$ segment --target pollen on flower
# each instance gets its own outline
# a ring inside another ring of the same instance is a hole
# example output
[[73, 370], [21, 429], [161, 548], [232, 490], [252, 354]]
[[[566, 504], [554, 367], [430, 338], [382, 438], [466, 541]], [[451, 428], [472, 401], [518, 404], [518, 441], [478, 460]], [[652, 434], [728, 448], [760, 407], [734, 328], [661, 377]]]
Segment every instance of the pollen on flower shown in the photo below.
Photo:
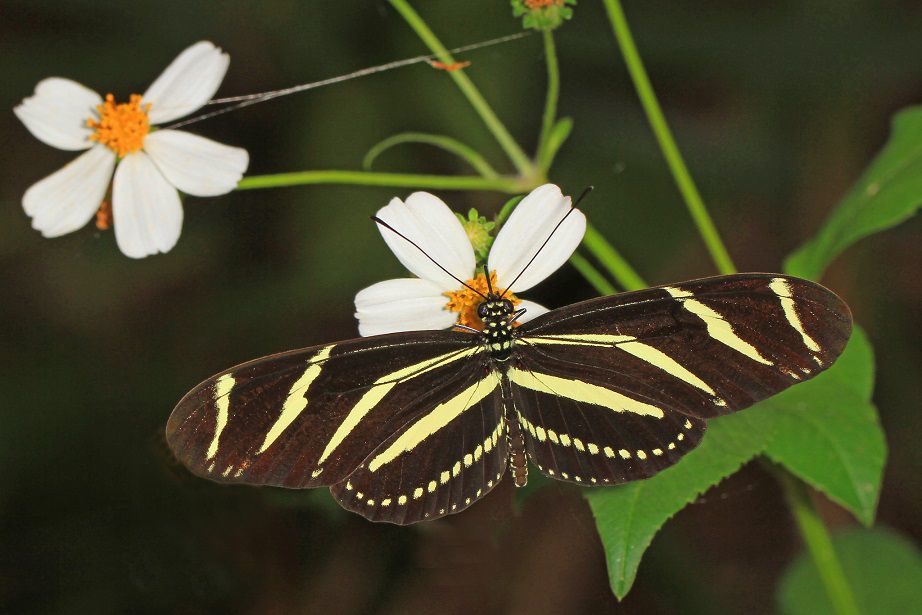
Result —
[[536, 9], [552, 5], [563, 6], [565, 0], [523, 0], [526, 6], [531, 9]]
[[[477, 306], [483, 301], [483, 297], [469, 288], [464, 287], [459, 290], [442, 293], [450, 299], [444, 308], [449, 311], [459, 313], [458, 323], [479, 330], [483, 330], [484, 324], [477, 313]], [[485, 295], [491, 290], [487, 284], [485, 275], [481, 273], [474, 278], [466, 281], [467, 285]], [[490, 285], [495, 293], [502, 295], [506, 289], [496, 287], [497, 275], [494, 270], [490, 275]], [[508, 292], [504, 298], [509, 299], [515, 306], [522, 302], [513, 294]]]
[[128, 103], [116, 104], [113, 94], [107, 94], [105, 102], [96, 107], [99, 119], [90, 118], [86, 121], [88, 127], [95, 130], [89, 138], [108, 147], [120, 157], [138, 150], [143, 146], [144, 140], [150, 130], [149, 119], [148, 115], [151, 105], [141, 103], [142, 95], [132, 94]]

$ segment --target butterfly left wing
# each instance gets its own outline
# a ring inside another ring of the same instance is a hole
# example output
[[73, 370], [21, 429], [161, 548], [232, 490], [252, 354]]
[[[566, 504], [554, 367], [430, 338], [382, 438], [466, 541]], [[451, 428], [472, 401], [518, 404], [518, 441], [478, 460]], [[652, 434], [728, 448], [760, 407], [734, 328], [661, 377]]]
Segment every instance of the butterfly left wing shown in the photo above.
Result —
[[767, 274], [742, 274], [716, 277], [596, 299], [555, 310], [521, 326], [516, 358], [508, 371], [530, 458], [548, 475], [583, 484], [610, 484], [647, 477], [674, 463], [698, 443], [706, 427], [704, 419], [739, 410], [827, 369], [843, 350], [852, 329], [849, 308], [835, 294], [817, 284], [791, 277]]
[[472, 335], [448, 331], [427, 331], [376, 336], [273, 355], [236, 366], [199, 384], [178, 403], [167, 424], [167, 440], [176, 457], [196, 475], [216, 481], [274, 485], [295, 488], [334, 485], [349, 476], [381, 442], [430, 405], [437, 405], [440, 391], [471, 371], [471, 362], [478, 364], [484, 352]]

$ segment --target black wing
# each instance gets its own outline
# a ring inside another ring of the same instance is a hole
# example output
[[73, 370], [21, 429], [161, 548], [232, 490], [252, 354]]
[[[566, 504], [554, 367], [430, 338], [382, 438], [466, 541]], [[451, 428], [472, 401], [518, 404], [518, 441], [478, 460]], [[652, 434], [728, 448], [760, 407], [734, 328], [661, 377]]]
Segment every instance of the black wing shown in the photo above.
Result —
[[[174, 453], [193, 473], [216, 481], [274, 485], [296, 488], [332, 485], [339, 501], [369, 518], [406, 523], [459, 510], [488, 491], [501, 475], [505, 461], [497, 462], [497, 450], [505, 451], [505, 439], [497, 433], [499, 388], [490, 386], [497, 379], [486, 368], [487, 355], [476, 335], [446, 331], [430, 331], [377, 336], [283, 353], [242, 364], [204, 381], [184, 397], [173, 411], [167, 426], [167, 439]], [[404, 504], [401, 495], [408, 495], [405, 510], [397, 510]], [[427, 497], [414, 496], [420, 486]], [[357, 506], [357, 493], [362, 493], [362, 506]], [[434, 479], [439, 489], [428, 489]], [[464, 471], [452, 471], [459, 462]], [[472, 463], [464, 463], [469, 452]]]
[[768, 274], [744, 274], [709, 278], [587, 301], [550, 312], [518, 328], [520, 338], [508, 374], [531, 460], [546, 474], [581, 484], [613, 484], [650, 476], [674, 463], [698, 443], [705, 429], [705, 419], [739, 410], [827, 369], [844, 349], [852, 328], [849, 308], [834, 293], [817, 284], [792, 277]]
[[460, 512], [485, 495], [501, 480], [506, 468], [508, 451], [499, 377], [485, 362], [478, 361], [463, 372], [464, 376], [445, 383], [433, 390], [430, 399], [423, 399], [407, 408], [407, 414], [413, 418], [378, 445], [359, 467], [331, 490], [341, 505], [372, 520], [404, 524]]

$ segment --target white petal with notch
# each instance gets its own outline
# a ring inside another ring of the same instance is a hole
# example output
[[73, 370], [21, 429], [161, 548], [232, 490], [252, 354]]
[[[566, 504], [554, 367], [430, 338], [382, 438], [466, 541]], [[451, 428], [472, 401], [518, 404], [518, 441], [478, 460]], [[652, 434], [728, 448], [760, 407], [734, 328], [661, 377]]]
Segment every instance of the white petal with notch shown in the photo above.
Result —
[[200, 108], [213, 97], [223, 79], [229, 65], [229, 56], [209, 41], [201, 41], [182, 51], [154, 82], [143, 95], [143, 103], [152, 103], [149, 114], [150, 124], [161, 124], [184, 116]]
[[52, 77], [43, 80], [37, 84], [33, 96], [24, 99], [13, 111], [16, 115], [36, 138], [49, 145], [60, 149], [74, 151], [88, 149], [94, 145], [89, 138], [93, 131], [86, 125], [87, 119], [96, 118], [95, 107], [103, 102], [99, 94], [77, 82], [65, 78]]
[[175, 245], [181, 232], [183, 212], [178, 192], [165, 178], [147, 154], [141, 151], [126, 155], [116, 169], [113, 185], [113, 221], [117, 243], [124, 254], [133, 258], [140, 258], [160, 252], [167, 252]]
[[[488, 262], [490, 270], [497, 272], [498, 285], [505, 289], [518, 276], [571, 207], [571, 197], [564, 197], [556, 185], [546, 184], [537, 188], [525, 197], [502, 227], [490, 251]], [[545, 279], [567, 261], [582, 240], [586, 227], [586, 218], [580, 210], [574, 210], [554, 233], [550, 240], [524, 272], [511, 290], [516, 293], [528, 290]]]
[[414, 330], [427, 330], [444, 329], [457, 322], [457, 314], [444, 309], [447, 299], [438, 286], [428, 280], [411, 278], [384, 280], [358, 292], [355, 298], [356, 317], [359, 321], [359, 332], [363, 336]]
[[224, 194], [234, 189], [248, 166], [249, 157], [245, 149], [225, 145], [206, 138], [183, 131], [171, 130], [158, 130], [147, 136], [144, 145], [144, 150], [151, 158], [169, 182], [183, 192], [196, 196], [214, 196]]
[[61, 169], [31, 186], [24, 195], [22, 203], [26, 214], [32, 217], [32, 226], [46, 237], [56, 237], [80, 229], [92, 219], [106, 193], [116, 160], [115, 154], [105, 146], [97, 145], [70, 162]]
[[[443, 201], [430, 193], [417, 192], [410, 195], [405, 202], [396, 197], [377, 212], [377, 216], [416, 243], [429, 256], [462, 281], [472, 278], [476, 261], [472, 246], [459, 220]], [[434, 282], [442, 291], [457, 290], [460, 285], [437, 266], [418, 249], [390, 230], [379, 225], [382, 236], [400, 262], [410, 271], [419, 277]]]

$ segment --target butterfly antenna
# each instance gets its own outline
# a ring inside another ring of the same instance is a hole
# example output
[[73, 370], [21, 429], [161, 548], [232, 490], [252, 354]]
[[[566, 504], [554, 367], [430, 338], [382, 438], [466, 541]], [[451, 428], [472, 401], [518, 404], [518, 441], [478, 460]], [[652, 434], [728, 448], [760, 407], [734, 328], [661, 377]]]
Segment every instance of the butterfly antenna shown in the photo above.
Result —
[[444, 272], [460, 284], [477, 294], [486, 299], [485, 295], [476, 289], [467, 284], [449, 271], [434, 259], [415, 242], [399, 231], [394, 228], [383, 220], [376, 216], [372, 216], [371, 219], [378, 224], [391, 231], [409, 243], [416, 248], [428, 259]]
[[494, 294], [494, 292], [491, 281], [490, 273], [488, 269], [488, 265], [485, 263], [483, 267], [484, 271], [485, 280], [488, 288], [488, 296]]
[[506, 288], [500, 297], [502, 298], [514, 285], [517, 281], [534, 261], [566, 219], [575, 211], [577, 206], [594, 188], [593, 186], [587, 186], [579, 196], [566, 213], [555, 226], [547, 237], [535, 253], [522, 269], [520, 272]]

